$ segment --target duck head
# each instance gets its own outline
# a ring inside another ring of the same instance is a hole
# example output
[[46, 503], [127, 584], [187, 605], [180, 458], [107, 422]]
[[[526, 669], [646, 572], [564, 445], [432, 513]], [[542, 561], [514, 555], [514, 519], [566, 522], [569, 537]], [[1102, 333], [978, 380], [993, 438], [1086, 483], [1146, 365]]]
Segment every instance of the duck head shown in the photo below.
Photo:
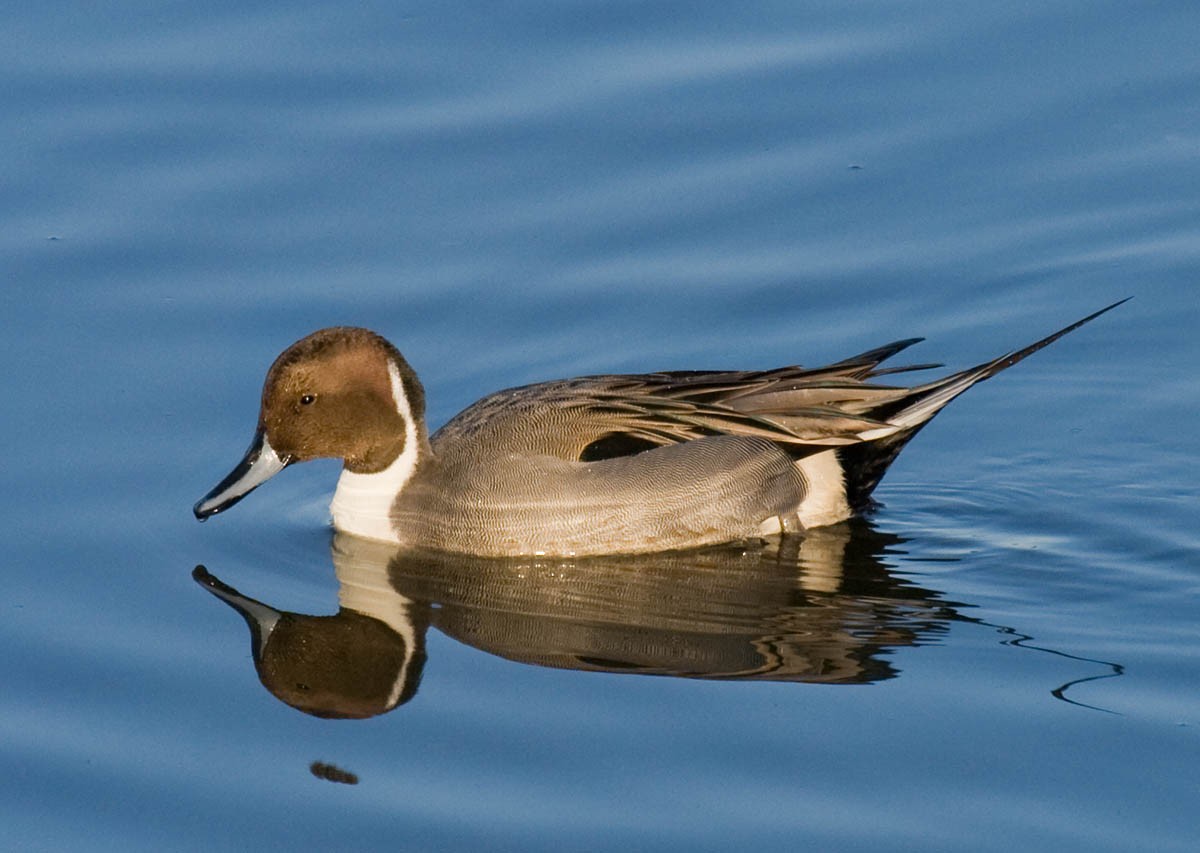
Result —
[[265, 380], [257, 427], [252, 443], [237, 466], [192, 509], [200, 521], [228, 508], [288, 465], [317, 458], [342, 458], [345, 469], [357, 474], [373, 474], [387, 469], [411, 444], [424, 438], [424, 391], [411, 367], [391, 343], [366, 328], [336, 327], [316, 331], [288, 347], [271, 366]]

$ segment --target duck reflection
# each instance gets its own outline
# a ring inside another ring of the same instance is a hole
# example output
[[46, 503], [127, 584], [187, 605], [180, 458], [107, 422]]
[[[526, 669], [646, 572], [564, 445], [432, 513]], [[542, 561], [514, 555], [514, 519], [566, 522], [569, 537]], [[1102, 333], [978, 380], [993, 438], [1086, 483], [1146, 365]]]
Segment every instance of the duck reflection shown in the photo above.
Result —
[[251, 629], [254, 663], [264, 686], [284, 703], [316, 716], [364, 718], [389, 711], [415, 696], [425, 663], [425, 634], [429, 626], [480, 650], [519, 662], [568, 669], [699, 678], [861, 684], [893, 678], [898, 672], [887, 659], [892, 650], [932, 641], [960, 617], [949, 602], [893, 573], [888, 561], [901, 552], [902, 540], [859, 521], [785, 538], [773, 546], [725, 547], [667, 554], [611, 557], [500, 559], [417, 552], [340, 534], [333, 539], [333, 560], [340, 585], [338, 613], [329, 617], [284, 612], [237, 592], [199, 565], [193, 574], [198, 582], [241, 614]]
[[[320, 616], [280, 611], [238, 592], [208, 572], [203, 566], [197, 566], [192, 577], [242, 615], [250, 629], [254, 664], [263, 685], [282, 702], [317, 717], [364, 718], [384, 713], [407, 701], [416, 691], [425, 659], [424, 642], [428, 610], [381, 588], [373, 600], [359, 600], [362, 589], [342, 584], [342, 606], [335, 615]], [[363, 612], [351, 605], [378, 606]]]

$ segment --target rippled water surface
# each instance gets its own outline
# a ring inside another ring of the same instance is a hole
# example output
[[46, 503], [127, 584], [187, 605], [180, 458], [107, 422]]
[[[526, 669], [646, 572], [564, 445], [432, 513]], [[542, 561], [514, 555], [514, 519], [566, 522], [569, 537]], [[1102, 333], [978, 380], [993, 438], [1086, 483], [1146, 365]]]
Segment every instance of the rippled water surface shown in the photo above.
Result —
[[[0, 826], [11, 849], [798, 850], [1193, 850], [1200, 827], [1200, 619], [1195, 430], [1200, 292], [1200, 12], [1190, 3], [429, 4], [127, 4], [33, 6], [8, 14], [0, 43], [0, 246], [7, 542], [0, 637]], [[320, 325], [365, 324], [395, 340], [425, 381], [434, 427], [486, 392], [539, 379], [599, 372], [828, 362], [900, 337], [928, 336], [912, 357], [962, 368], [1015, 348], [1127, 295], [1135, 299], [957, 401], [912, 443], [883, 482], [872, 517], [781, 543], [636, 559], [485, 561], [393, 552], [331, 533], [326, 516], [337, 465], [295, 466], [216, 521], [198, 526], [189, 507], [236, 462], [252, 432], [262, 374], [279, 349]]]

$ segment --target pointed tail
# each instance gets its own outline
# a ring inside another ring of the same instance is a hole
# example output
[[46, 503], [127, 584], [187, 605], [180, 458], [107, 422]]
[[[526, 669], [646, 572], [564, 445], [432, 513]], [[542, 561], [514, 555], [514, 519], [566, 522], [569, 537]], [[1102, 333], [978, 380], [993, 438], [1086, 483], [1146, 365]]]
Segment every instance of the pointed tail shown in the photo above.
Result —
[[862, 434], [867, 441], [838, 449], [838, 455], [843, 467], [848, 502], [856, 511], [872, 505], [870, 495], [894, 459], [913, 436], [952, 400], [974, 385], [987, 379], [1014, 365], [1072, 331], [1133, 298], [1127, 297], [1087, 316], [1026, 347], [927, 384], [914, 387], [911, 393], [879, 410], [871, 412], [871, 416], [888, 423], [890, 427], [872, 431], [875, 435]]
[[1074, 330], [1126, 302], [1133, 297], [1127, 297], [1087, 316], [1022, 349], [1008, 353], [990, 361], [913, 389], [913, 394], [907, 397], [902, 408], [887, 418], [888, 423], [905, 428], [919, 426], [927, 422], [941, 409], [953, 399], [974, 385], [987, 379], [1014, 365]]

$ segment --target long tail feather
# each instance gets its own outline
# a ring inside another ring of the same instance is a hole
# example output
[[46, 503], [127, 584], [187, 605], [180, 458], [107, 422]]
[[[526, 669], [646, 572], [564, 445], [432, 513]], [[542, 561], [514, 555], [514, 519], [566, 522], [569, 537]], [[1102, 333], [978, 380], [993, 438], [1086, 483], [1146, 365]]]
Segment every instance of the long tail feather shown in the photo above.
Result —
[[857, 511], [872, 505], [871, 494], [890, 465], [909, 440], [949, 402], [972, 386], [997, 374], [1076, 329], [1127, 301], [1126, 297], [1026, 347], [928, 384], [913, 388], [912, 393], [884, 408], [871, 411], [869, 416], [885, 421], [897, 429], [877, 429], [878, 438], [838, 449], [837, 454], [844, 470], [847, 501]]
[[1087, 316], [1030, 345], [924, 386], [918, 386], [904, 408], [886, 419], [892, 424], [907, 428], [925, 423], [950, 401], [974, 385], [987, 379], [1014, 365], [1069, 333], [1124, 303], [1131, 297], [1127, 297]]

